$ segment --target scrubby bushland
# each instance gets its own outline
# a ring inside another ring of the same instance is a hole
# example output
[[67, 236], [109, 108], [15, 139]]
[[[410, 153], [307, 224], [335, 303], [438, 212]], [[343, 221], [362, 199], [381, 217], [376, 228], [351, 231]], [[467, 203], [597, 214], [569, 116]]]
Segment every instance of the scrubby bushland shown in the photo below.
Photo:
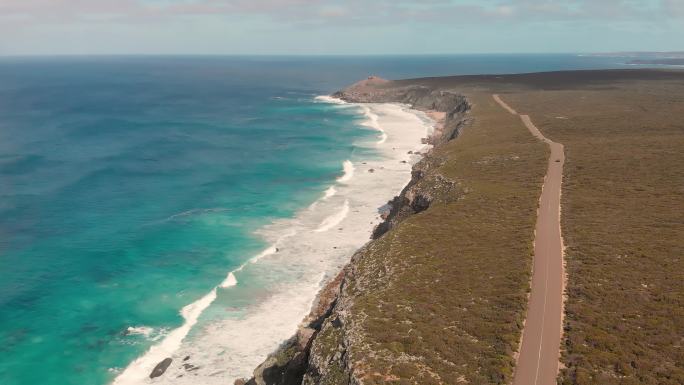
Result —
[[569, 90], [516, 92], [505, 97], [515, 108], [531, 115], [547, 136], [564, 144], [567, 154], [563, 192], [563, 234], [565, 238], [567, 269], [569, 279], [563, 362], [567, 368], [562, 371], [560, 382], [567, 385], [612, 384], [684, 384], [684, 72], [678, 78], [665, 81], [635, 80]]

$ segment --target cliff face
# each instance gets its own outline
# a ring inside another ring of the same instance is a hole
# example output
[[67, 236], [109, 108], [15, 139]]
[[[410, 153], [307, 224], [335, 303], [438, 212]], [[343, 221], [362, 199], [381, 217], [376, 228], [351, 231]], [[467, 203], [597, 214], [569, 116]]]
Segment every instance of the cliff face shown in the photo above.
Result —
[[[372, 257], [387, 247], [386, 234], [410, 216], [425, 210], [432, 204], [458, 199], [460, 187], [456, 182], [444, 177], [434, 170], [444, 161], [428, 152], [413, 168], [411, 180], [401, 193], [389, 202], [390, 209], [385, 221], [376, 227], [372, 235], [372, 240], [356, 253], [342, 272], [322, 290], [309, 316], [303, 321], [297, 334], [256, 369], [251, 380], [238, 380], [235, 384], [264, 385], [329, 385], [362, 384], [368, 375], [362, 361], [354, 360], [353, 351], [364, 348], [364, 336], [358, 325], [359, 318], [364, 316], [352, 310], [360, 293], [368, 293], [392, 279], [392, 271], [377, 265], [377, 259]], [[371, 77], [333, 95], [346, 101], [359, 103], [374, 102], [391, 102], [407, 104], [416, 109], [445, 112], [444, 126], [439, 137], [431, 138], [436, 148], [457, 137], [461, 128], [469, 122], [468, 113], [470, 106], [464, 95], [445, 91], [436, 91], [417, 86], [399, 87], [387, 80]], [[378, 269], [384, 272], [379, 275]]]
[[399, 86], [392, 82], [372, 77], [367, 80], [362, 81], [334, 94], [334, 97], [350, 102], [359, 103], [400, 103], [409, 105], [415, 109], [427, 111], [437, 111], [446, 113], [444, 131], [440, 138], [436, 138], [433, 144], [439, 145], [457, 137], [459, 128], [466, 122], [464, 115], [471, 108], [465, 96], [451, 91], [437, 90], [424, 86], [417, 85]]
[[[433, 136], [430, 140], [434, 146], [441, 146], [458, 136], [462, 127], [468, 124], [470, 120], [467, 116], [470, 106], [465, 96], [454, 92], [431, 89], [427, 87], [414, 85], [408, 86], [397, 86], [392, 82], [372, 77], [333, 94], [334, 97], [353, 103], [400, 103], [410, 105], [413, 109], [441, 112], [446, 115], [439, 136]], [[386, 220], [375, 228], [371, 239], [377, 239], [408, 216], [421, 212], [428, 208], [438, 195], [451, 193], [455, 187], [454, 183], [436, 173], [429, 172], [442, 161], [428, 154], [413, 167], [411, 181], [404, 189], [400, 195], [395, 197], [389, 202], [391, 210]]]

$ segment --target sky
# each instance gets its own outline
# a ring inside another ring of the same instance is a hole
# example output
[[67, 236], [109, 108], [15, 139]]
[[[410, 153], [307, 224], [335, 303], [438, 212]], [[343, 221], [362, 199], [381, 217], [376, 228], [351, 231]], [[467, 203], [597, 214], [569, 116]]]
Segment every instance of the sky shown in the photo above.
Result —
[[684, 51], [684, 0], [384, 0], [0, 0], [0, 55], [195, 54], [421, 54], [604, 52], [625, 51]]

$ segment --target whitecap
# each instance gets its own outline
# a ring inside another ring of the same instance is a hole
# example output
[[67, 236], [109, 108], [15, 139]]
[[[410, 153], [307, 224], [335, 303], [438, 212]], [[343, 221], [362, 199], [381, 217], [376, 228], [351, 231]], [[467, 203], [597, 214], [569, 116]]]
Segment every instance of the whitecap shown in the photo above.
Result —
[[363, 112], [367, 119], [360, 125], [362, 125], [377, 131], [380, 132], [380, 138], [376, 144], [379, 145], [385, 143], [388, 138], [388, 136], [383, 128], [379, 122], [379, 115], [373, 112], [371, 108], [365, 105], [362, 105], [361, 108]]
[[269, 255], [275, 254], [277, 251], [276, 245], [271, 245], [260, 253], [254, 256], [237, 268], [229, 272], [225, 279], [219, 286], [221, 288], [229, 288], [237, 285], [238, 282], [236, 276], [235, 278], [235, 273], [242, 271], [246, 267], [247, 263], [256, 263], [262, 258]]
[[373, 129], [379, 131], [384, 132], [384, 131], [379, 123], [379, 118], [378, 114], [374, 113], [369, 107], [364, 105], [362, 108], [363, 112], [367, 119], [361, 124], [365, 126]]
[[[166, 357], [182, 360], [185, 356], [192, 356], [193, 364], [203, 367], [192, 376], [180, 376], [186, 372], [180, 365], [172, 365], [165, 376], [155, 379], [154, 384], [194, 385], [199, 382], [206, 385], [219, 385], [233, 382], [236, 378], [249, 376], [254, 368], [283, 341], [290, 337], [310, 307], [320, 284], [321, 272], [329, 279], [369, 237], [373, 224], [378, 218], [377, 208], [383, 204], [410, 180], [410, 164], [401, 163], [408, 151], [424, 152], [426, 145], [419, 143], [429, 128], [427, 122], [419, 119], [422, 114], [394, 105], [370, 105], [372, 112], [379, 116], [379, 122], [389, 135], [386, 145], [376, 146], [382, 157], [364, 160], [363, 170], [374, 168], [376, 173], [358, 172], [354, 175], [354, 164], [349, 160], [344, 163], [344, 172], [333, 189], [329, 188], [319, 197], [317, 210], [303, 210], [293, 218], [278, 220], [255, 233], [269, 242], [269, 246], [226, 275], [221, 284], [229, 285], [253, 276], [239, 273], [241, 269], [259, 261], [254, 272], [255, 276], [268, 282], [266, 286], [259, 286], [259, 301], [248, 308], [233, 310], [226, 305], [226, 318], [213, 320], [202, 327], [202, 332], [186, 338], [190, 326], [197, 322], [196, 317], [217, 297], [216, 287], [204, 297], [183, 309], [184, 324], [170, 333], [138, 360], [134, 361], [115, 381], [115, 385], [122, 385], [150, 383], [149, 374], [154, 366]], [[327, 232], [344, 222], [343, 231]], [[218, 376], [210, 375], [219, 369], [225, 372]], [[359, 106], [349, 103], [349, 107], [361, 111]], [[233, 304], [227, 295], [224, 305]], [[296, 234], [296, 238], [283, 241]], [[180, 349], [176, 341], [182, 341]]]
[[179, 327], [173, 330], [159, 343], [150, 347], [146, 353], [129, 364], [123, 372], [116, 377], [113, 383], [115, 385], [125, 385], [138, 384], [141, 378], [146, 378], [155, 366], [161, 361], [170, 356], [180, 347], [183, 340], [197, 321], [202, 312], [216, 299], [217, 294], [216, 287], [207, 294], [198, 300], [182, 308], [180, 314], [184, 319], [184, 323]]
[[324, 219], [321, 223], [318, 228], [313, 231], [315, 232], [324, 232], [329, 230], [335, 226], [342, 222], [349, 212], [349, 201], [345, 200], [344, 204], [340, 210], [334, 214]]
[[242, 271], [247, 265], [247, 263], [257, 263], [261, 259], [270, 255], [272, 255], [278, 252], [278, 248], [277, 245], [281, 243], [283, 240], [296, 234], [296, 231], [292, 230], [285, 234], [280, 237], [273, 245], [271, 245], [258, 254], [254, 256], [244, 263], [237, 268], [229, 272], [224, 280], [219, 286], [221, 288], [229, 288], [237, 285], [238, 281], [235, 275], [235, 273]]
[[227, 276], [225, 280], [219, 285], [222, 288], [227, 288], [232, 287], [237, 285], [237, 280], [233, 272], [230, 272]]
[[267, 256], [275, 254], [278, 250], [275, 244], [269, 247], [260, 253], [250, 259], [250, 263], [255, 263], [259, 261], [261, 259]]
[[314, 99], [315, 102], [333, 104], [345, 105], [348, 104], [348, 103], [341, 99], [332, 97], [333, 96], [327, 95], [319, 95], [321, 96], [316, 96]]
[[148, 337], [154, 332], [154, 328], [145, 326], [137, 326], [133, 327], [128, 327], [126, 330], [126, 335], [141, 335], [147, 338]]
[[334, 187], [335, 186], [330, 186], [325, 192], [323, 199], [327, 200], [328, 199], [335, 195], [337, 191], [336, 190]]
[[329, 188], [325, 190], [323, 197], [315, 201], [311, 204], [309, 205], [308, 210], [311, 211], [315, 210], [318, 207], [319, 203], [326, 201], [337, 193], [337, 191], [334, 186], [330, 186]]
[[342, 176], [337, 179], [338, 182], [343, 183], [347, 182], [353, 178], [354, 173], [355, 169], [353, 163], [349, 160], [345, 160], [343, 163], [343, 170], [344, 172]]
[[379, 144], [378, 145], [385, 143], [388, 137], [388, 135], [383, 131], [381, 134], [380, 140], [375, 144]]

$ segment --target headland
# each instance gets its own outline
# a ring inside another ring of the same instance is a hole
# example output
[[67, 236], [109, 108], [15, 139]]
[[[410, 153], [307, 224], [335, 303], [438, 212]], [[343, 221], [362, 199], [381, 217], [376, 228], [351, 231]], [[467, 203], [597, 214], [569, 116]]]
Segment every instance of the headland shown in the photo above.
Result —
[[525, 122], [499, 105], [491, 96], [498, 93], [516, 113], [528, 115], [543, 136], [565, 146], [566, 159], [561, 204], [567, 280], [560, 346], [558, 381], [563, 384], [680, 383], [684, 380], [681, 351], [684, 304], [682, 245], [681, 190], [684, 138], [680, 119], [684, 114], [684, 72], [673, 70], [604, 70], [502, 75], [465, 76], [389, 81], [369, 79], [334, 95], [353, 102], [395, 102], [444, 115], [442, 134], [431, 139], [435, 146], [414, 168], [410, 184], [390, 202], [390, 213], [373, 234], [374, 239], [357, 251], [342, 272], [326, 286], [296, 336], [256, 369], [254, 378], [242, 383], [271, 384], [447, 384], [470, 383], [507, 384], [514, 380], [526, 317], [533, 270], [535, 229], [540, 197], [550, 153], [546, 144], [531, 134]]

